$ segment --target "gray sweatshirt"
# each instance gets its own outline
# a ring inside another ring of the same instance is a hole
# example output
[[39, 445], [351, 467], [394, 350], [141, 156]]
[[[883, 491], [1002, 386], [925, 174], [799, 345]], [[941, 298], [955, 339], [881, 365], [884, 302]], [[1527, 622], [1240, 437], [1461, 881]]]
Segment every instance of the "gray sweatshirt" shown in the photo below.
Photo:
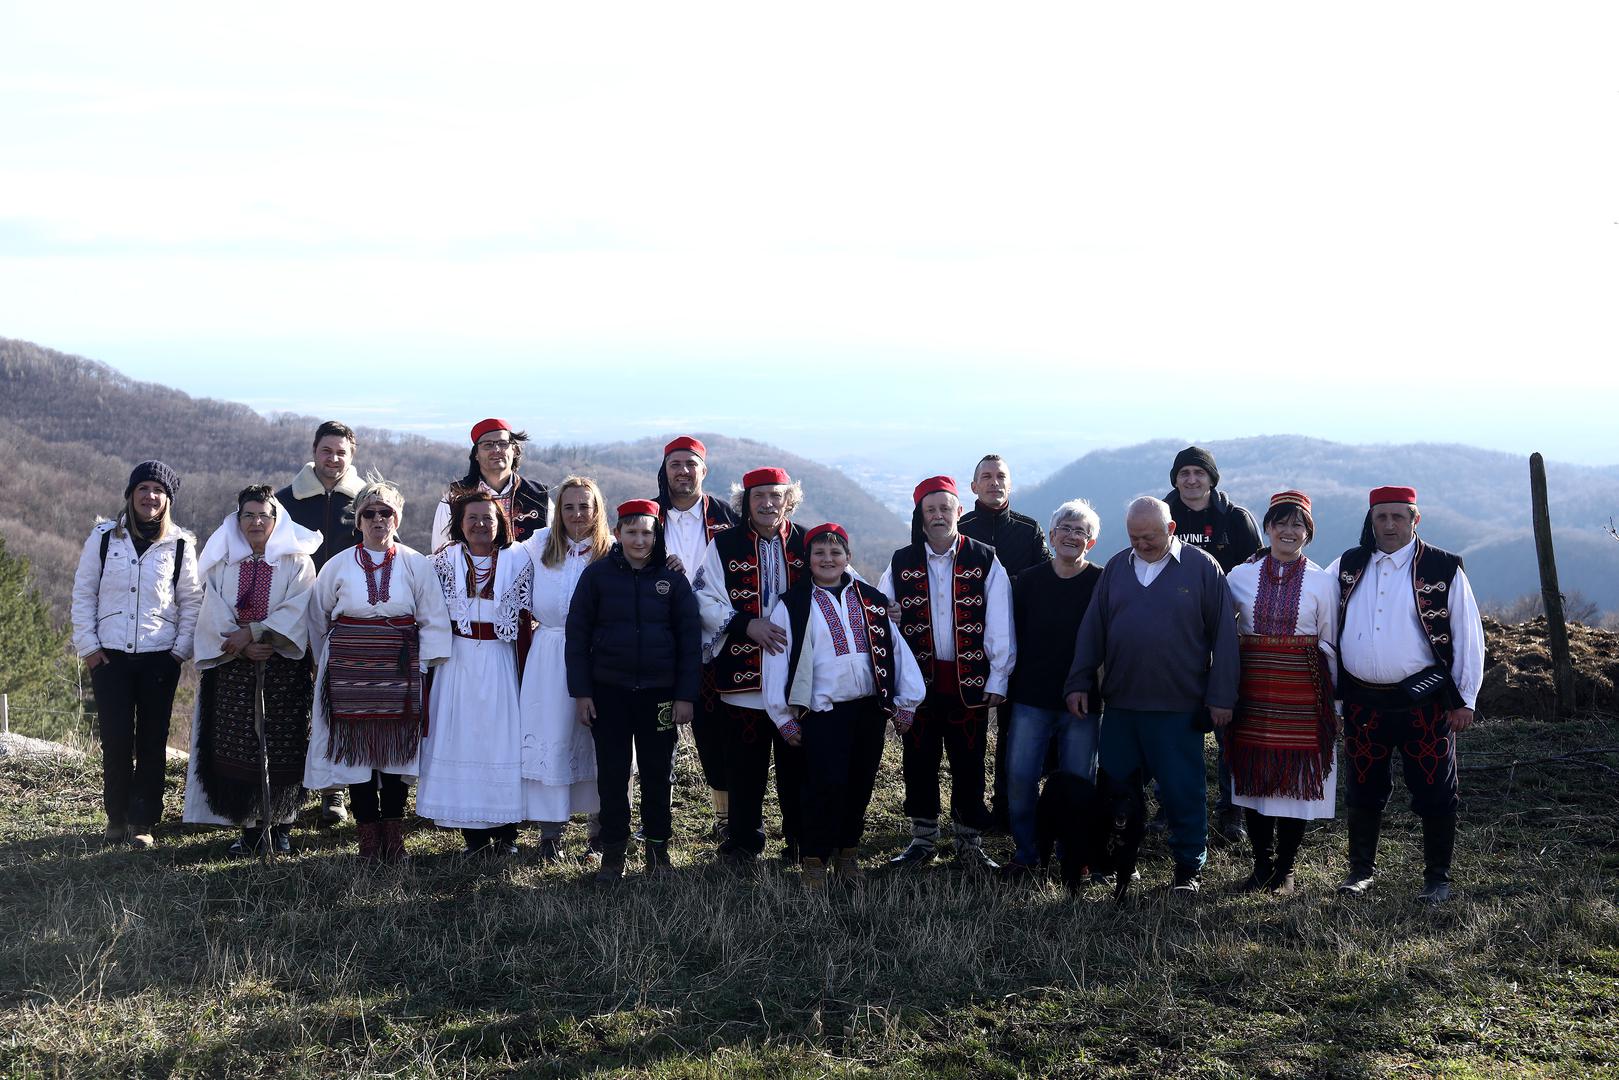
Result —
[[1182, 544], [1178, 560], [1165, 553], [1168, 564], [1148, 587], [1139, 584], [1128, 548], [1107, 561], [1077, 636], [1074, 660], [1063, 691], [1095, 693], [1098, 667], [1104, 669], [1101, 692], [1108, 705], [1130, 710], [1191, 712], [1206, 706], [1226, 709], [1236, 704], [1239, 676], [1238, 636], [1233, 598], [1217, 561], [1200, 550]]

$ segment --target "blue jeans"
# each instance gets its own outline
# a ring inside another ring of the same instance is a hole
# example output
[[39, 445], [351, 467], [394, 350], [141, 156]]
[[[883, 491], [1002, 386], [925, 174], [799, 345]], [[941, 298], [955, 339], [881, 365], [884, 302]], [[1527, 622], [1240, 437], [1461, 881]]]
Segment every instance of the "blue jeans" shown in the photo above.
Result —
[[1036, 839], [1036, 808], [1040, 780], [1050, 743], [1055, 739], [1058, 747], [1058, 768], [1094, 781], [1096, 772], [1099, 718], [1093, 714], [1078, 719], [1064, 709], [1045, 709], [1014, 702], [1011, 707], [1007, 750], [1008, 808], [1011, 832], [1016, 846], [1015, 860], [1024, 865], [1034, 865], [1038, 858]]
[[1206, 859], [1207, 824], [1204, 734], [1192, 727], [1196, 712], [1168, 712], [1119, 709], [1109, 705], [1104, 712], [1100, 744], [1100, 765], [1113, 782], [1125, 782], [1137, 771], [1157, 777], [1168, 826], [1169, 844], [1176, 866], [1201, 869]]

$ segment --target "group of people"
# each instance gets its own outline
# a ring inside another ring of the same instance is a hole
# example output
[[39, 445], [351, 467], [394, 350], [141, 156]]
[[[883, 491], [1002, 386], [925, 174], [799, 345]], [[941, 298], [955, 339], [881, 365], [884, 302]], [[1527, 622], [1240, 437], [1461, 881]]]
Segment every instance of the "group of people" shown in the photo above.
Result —
[[[514, 854], [520, 823], [538, 823], [540, 860], [559, 860], [568, 821], [582, 815], [599, 881], [619, 880], [631, 841], [631, 780], [640, 788], [639, 833], [648, 874], [668, 873], [674, 752], [679, 728], [689, 724], [715, 815], [710, 831], [719, 859], [744, 872], [765, 852], [763, 809], [773, 771], [786, 859], [800, 864], [807, 889], [860, 876], [859, 848], [889, 726], [900, 741], [910, 843], [889, 861], [898, 870], [930, 863], [944, 845], [939, 769], [950, 770], [949, 839], [958, 864], [1019, 879], [1039, 868], [1035, 806], [1043, 778], [1060, 771], [1110, 793], [1157, 786], [1178, 893], [1198, 892], [1208, 839], [1205, 734], [1218, 743], [1217, 833], [1253, 846], [1247, 889], [1289, 893], [1306, 821], [1334, 816], [1340, 771], [1346, 788], [1350, 867], [1340, 892], [1370, 889], [1396, 748], [1424, 835], [1425, 902], [1448, 900], [1458, 801], [1455, 736], [1467, 728], [1482, 677], [1483, 627], [1460, 558], [1421, 541], [1416, 491], [1400, 486], [1372, 490], [1360, 543], [1323, 569], [1303, 554], [1315, 532], [1310, 498], [1299, 490], [1275, 493], [1260, 521], [1225, 497], [1213, 455], [1194, 445], [1174, 459], [1166, 498], [1138, 497], [1124, 513], [1129, 546], [1099, 566], [1088, 560], [1103, 527], [1096, 509], [1080, 498], [1059, 506], [1046, 527], [1011, 510], [1008, 464], [989, 454], [974, 467], [970, 510], [951, 476], [933, 476], [915, 486], [911, 542], [889, 556], [875, 586], [851, 569], [854, 541], [841, 524], [798, 525], [802, 487], [781, 467], [748, 470], [729, 501], [707, 493], [706, 447], [689, 435], [665, 446], [655, 496], [608, 507], [594, 479], [569, 475], [552, 489], [519, 473], [526, 433], [494, 417], [472, 427], [468, 470], [436, 506], [430, 555], [398, 541], [406, 503], [393, 483], [356, 472], [354, 431], [333, 421], [315, 431], [313, 460], [282, 490], [251, 484], [202, 547], [170, 517], [180, 478], [160, 461], [135, 467], [119, 514], [91, 530], [74, 582], [75, 647], [91, 671], [103, 746], [108, 841], [148, 847], [161, 812], [165, 737], [181, 663], [200, 671], [183, 819], [240, 827], [233, 851], [290, 850], [289, 826], [309, 791], [323, 795], [323, 821], [341, 820], [346, 789], [363, 860], [402, 861], [409, 787], [420, 816], [462, 832], [469, 854]], [[1003, 868], [984, 850], [983, 835], [1000, 824], [1011, 832], [1016, 854]], [[992, 798], [985, 804], [990, 730], [996, 731]]]

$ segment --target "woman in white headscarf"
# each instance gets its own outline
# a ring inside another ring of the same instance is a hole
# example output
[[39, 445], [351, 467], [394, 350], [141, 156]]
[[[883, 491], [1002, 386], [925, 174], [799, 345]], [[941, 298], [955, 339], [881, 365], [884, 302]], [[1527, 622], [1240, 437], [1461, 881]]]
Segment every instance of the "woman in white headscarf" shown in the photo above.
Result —
[[[197, 559], [204, 597], [196, 626], [194, 659], [201, 676], [194, 714], [183, 818], [185, 822], [236, 825], [244, 830], [230, 853], [243, 856], [261, 850], [265, 841], [262, 779], [267, 757], [270, 786], [270, 839], [277, 851], [288, 852], [290, 823], [303, 798], [302, 778], [308, 739], [312, 686], [308, 664], [307, 601], [317, 576], [310, 555], [320, 547], [322, 535], [294, 523], [272, 496], [269, 485], [252, 485], [239, 492], [237, 512], [226, 516]], [[264, 742], [260, 744], [256, 720], [258, 695], [263, 694]]]

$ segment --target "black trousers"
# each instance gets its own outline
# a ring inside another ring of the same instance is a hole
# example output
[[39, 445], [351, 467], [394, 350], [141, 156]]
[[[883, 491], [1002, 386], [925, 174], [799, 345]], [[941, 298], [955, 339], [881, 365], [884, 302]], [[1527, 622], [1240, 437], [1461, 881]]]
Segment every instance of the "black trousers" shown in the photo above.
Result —
[[724, 726], [719, 696], [714, 688], [712, 664], [701, 667], [701, 684], [698, 698], [694, 705], [691, 729], [704, 779], [708, 787], [716, 791], [727, 791]]
[[791, 846], [802, 840], [801, 820], [804, 759], [803, 749], [789, 746], [765, 711], [721, 704], [725, 726], [726, 782], [729, 795], [729, 834], [725, 847], [756, 855], [763, 851], [765, 840], [762, 818], [763, 804], [769, 780], [771, 759], [774, 753], [777, 794], [782, 817], [784, 841]]
[[672, 697], [668, 688], [635, 690], [598, 682], [593, 698], [597, 714], [591, 730], [596, 750], [600, 812], [599, 842], [605, 845], [626, 843], [630, 835], [629, 783], [633, 753], [638, 766], [641, 802], [640, 818], [646, 840], [666, 843], [672, 834], [671, 803], [674, 752], [677, 735], [675, 727], [660, 728], [660, 705]]
[[105, 649], [106, 661], [91, 672], [103, 757], [103, 798], [109, 827], [149, 828], [161, 819], [168, 730], [181, 664], [168, 652], [127, 653]]
[[931, 688], [916, 714], [915, 721], [903, 740], [902, 772], [905, 786], [904, 814], [914, 819], [938, 820], [940, 811], [939, 766], [947, 756], [950, 765], [952, 821], [958, 826], [979, 833], [989, 826], [989, 815], [984, 805], [986, 747], [988, 728], [988, 709], [983, 707], [968, 709], [961, 701], [958, 690], [952, 685], [948, 690]]
[[516, 844], [519, 829], [516, 823], [481, 829], [463, 828], [461, 830], [467, 851], [476, 851], [497, 842], [503, 842], [507, 844]]
[[349, 786], [351, 808], [356, 823], [372, 823], [385, 819], [400, 819], [404, 817], [409, 790], [409, 786], [402, 777], [394, 774], [374, 771], [370, 780]]
[[858, 847], [864, 831], [866, 814], [881, 761], [886, 720], [876, 699], [869, 697], [854, 701], [835, 703], [831, 711], [808, 714], [801, 722], [804, 769], [801, 853], [807, 857], [827, 859], [836, 849]]
[[1392, 793], [1392, 752], [1399, 751], [1413, 812], [1422, 817], [1441, 816], [1455, 813], [1460, 805], [1455, 741], [1444, 718], [1445, 705], [1442, 695], [1414, 707], [1394, 693], [1346, 687], [1344, 706], [1344, 743], [1347, 762], [1345, 803], [1350, 808], [1384, 810]]

